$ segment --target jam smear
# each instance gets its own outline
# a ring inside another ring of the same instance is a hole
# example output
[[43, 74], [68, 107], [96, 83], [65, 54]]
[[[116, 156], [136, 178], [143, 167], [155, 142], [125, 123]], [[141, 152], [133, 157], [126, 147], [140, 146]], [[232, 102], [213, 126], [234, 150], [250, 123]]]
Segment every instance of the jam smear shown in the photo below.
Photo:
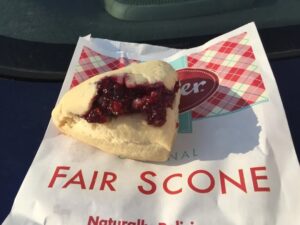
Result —
[[166, 121], [166, 111], [167, 107], [172, 107], [175, 95], [179, 88], [179, 84], [177, 81], [172, 91], [167, 89], [162, 82], [158, 82], [151, 84], [145, 84], [126, 87], [126, 74], [122, 77], [106, 77], [97, 83], [97, 94], [94, 98], [91, 107], [83, 117], [85, 119], [90, 123], [102, 123], [109, 122], [110, 120], [119, 116], [137, 113], [141, 113], [145, 115], [145, 118], [148, 124], [155, 126], [162, 126]]

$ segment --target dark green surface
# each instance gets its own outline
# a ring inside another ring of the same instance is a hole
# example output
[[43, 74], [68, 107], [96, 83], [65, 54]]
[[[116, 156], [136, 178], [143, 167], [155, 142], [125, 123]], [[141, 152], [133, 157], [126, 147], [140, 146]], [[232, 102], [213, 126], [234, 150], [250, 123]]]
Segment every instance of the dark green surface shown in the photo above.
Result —
[[213, 14], [220, 13], [241, 9], [245, 9], [253, 5], [254, 0], [187, 0], [138, 0], [105, 0], [105, 8], [108, 13], [114, 17], [125, 20], [144, 21], [148, 20], [149, 21], [167, 19], [177, 19], [193, 17]]
[[240, 10], [212, 16], [195, 17], [181, 20], [176, 20], [137, 22], [127, 22], [116, 19], [107, 14], [101, 0], [89, 0], [85, 1], [79, 0], [68, 1], [48, 0], [28, 0], [24, 1], [14, 0], [0, 0], [0, 35], [20, 39], [40, 42], [55, 43], [75, 43], [80, 35], [86, 35], [90, 33], [94, 36], [99, 37], [127, 41], [145, 41], [200, 36], [225, 32], [242, 25], [251, 21], [255, 21], [259, 28], [280, 27], [288, 25], [300, 24], [300, 1], [296, 0], [255, 0], [255, 8], [244, 10]]
[[[0, 36], [0, 77], [4, 77], [35, 80], [63, 80], [72, 57], [75, 48], [75, 44], [60, 44], [46, 43], [26, 41], [18, 39], [9, 38]], [[269, 59], [279, 59], [300, 56], [300, 25], [280, 28], [264, 29], [259, 30], [260, 36]], [[150, 44], [159, 45], [174, 48], [189, 48], [199, 46], [206, 42], [214, 37], [213, 35], [188, 38], [166, 39], [165, 40], [147, 41]]]

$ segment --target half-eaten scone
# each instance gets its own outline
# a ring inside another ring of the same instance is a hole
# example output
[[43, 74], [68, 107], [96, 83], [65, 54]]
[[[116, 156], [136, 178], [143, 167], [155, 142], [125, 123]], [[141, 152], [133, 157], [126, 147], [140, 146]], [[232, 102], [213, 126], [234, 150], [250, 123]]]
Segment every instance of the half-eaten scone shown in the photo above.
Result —
[[126, 67], [95, 76], [83, 82], [66, 93], [52, 111], [52, 118], [54, 123], [60, 131], [74, 138], [107, 152], [126, 158], [145, 161], [166, 161], [170, 154], [177, 131], [178, 123], [178, 109], [180, 97], [178, 80], [176, 71], [167, 63], [160, 61], [151, 61], [138, 64], [132, 64]]

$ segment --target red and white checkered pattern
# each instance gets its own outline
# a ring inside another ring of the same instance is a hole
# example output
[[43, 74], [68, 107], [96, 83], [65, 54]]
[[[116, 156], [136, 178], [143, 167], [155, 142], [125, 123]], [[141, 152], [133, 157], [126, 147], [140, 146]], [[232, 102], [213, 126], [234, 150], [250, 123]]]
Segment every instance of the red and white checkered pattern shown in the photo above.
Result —
[[[225, 114], [248, 106], [252, 104], [256, 104], [267, 100], [265, 93], [265, 88], [261, 76], [258, 71], [258, 67], [255, 63], [255, 57], [252, 48], [249, 43], [246, 32], [215, 44], [204, 50], [187, 56], [187, 66], [190, 68], [197, 68], [211, 70], [219, 77], [219, 86], [214, 94], [198, 106], [191, 110], [194, 119]], [[133, 62], [138, 62], [138, 61], [126, 58], [113, 58], [94, 51], [86, 47], [84, 47], [81, 53], [80, 57], [72, 82], [71, 87], [75, 86], [87, 79], [98, 74], [123, 67]]]
[[84, 81], [89, 78], [102, 73], [120, 68], [124, 67], [133, 62], [138, 62], [138, 61], [126, 58], [123, 57], [118, 59], [103, 55], [94, 51], [87, 47], [83, 47], [78, 64], [75, 69], [75, 73], [71, 84], [71, 87], [73, 87]]
[[266, 101], [265, 90], [264, 84], [255, 64], [255, 57], [251, 46], [247, 44], [249, 40], [246, 33], [242, 33], [242, 34], [232, 37], [227, 40], [218, 43], [208, 48], [201, 52], [192, 54], [187, 57], [187, 63], [189, 68], [198, 68], [210, 70], [216, 73], [219, 78], [219, 87], [215, 93], [200, 105], [192, 110], [192, 116], [194, 119], [204, 117], [225, 114], [262, 101]]

